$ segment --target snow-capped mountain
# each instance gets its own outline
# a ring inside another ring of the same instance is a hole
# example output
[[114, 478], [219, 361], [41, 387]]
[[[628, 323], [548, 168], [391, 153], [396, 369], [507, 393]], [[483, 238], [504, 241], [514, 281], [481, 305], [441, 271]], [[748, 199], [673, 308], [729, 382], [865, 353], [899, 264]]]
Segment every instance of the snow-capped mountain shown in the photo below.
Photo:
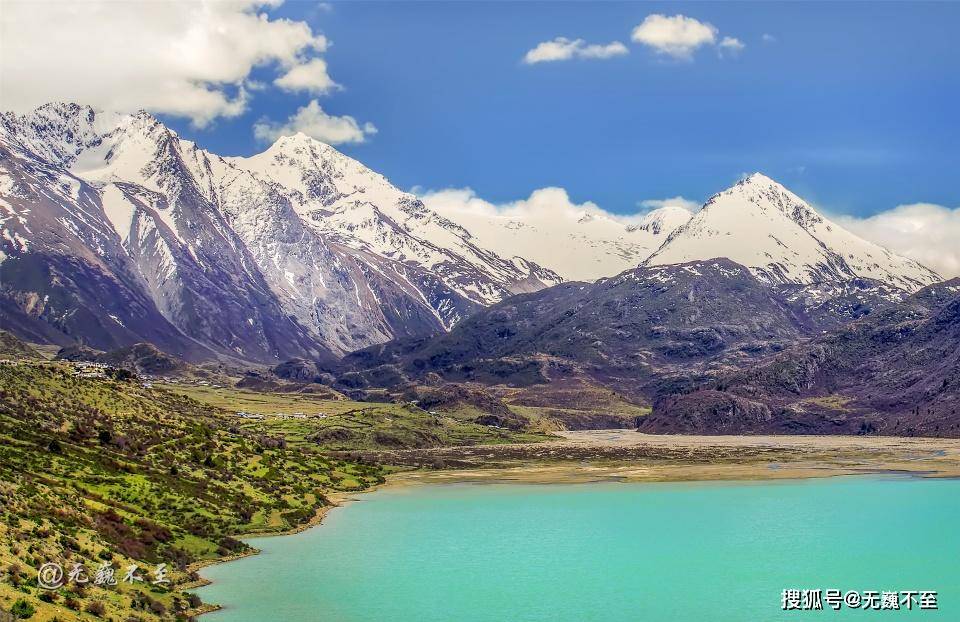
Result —
[[[594, 280], [645, 265], [673, 264], [723, 257], [745, 266], [763, 283], [796, 287], [809, 308], [834, 309], [825, 298], [844, 297], [841, 306], [855, 316], [859, 303], [875, 295], [887, 299], [940, 280], [932, 271], [845, 232], [777, 183], [758, 174], [713, 197], [696, 216], [680, 208], [662, 208], [631, 224], [594, 210], [556, 212], [548, 206], [523, 213], [439, 213], [358, 162], [303, 134], [282, 138], [261, 154], [246, 158], [221, 157], [183, 139], [148, 113], [116, 114], [74, 104], [50, 104], [24, 115], [0, 113], [0, 319], [4, 327], [32, 340], [68, 344], [79, 340], [103, 350], [147, 340], [172, 353], [199, 359], [217, 354], [264, 362], [304, 355], [319, 360], [402, 337], [421, 337], [449, 330], [468, 314], [517, 293], [535, 291], [567, 279]], [[880, 291], [878, 281], [897, 291]]]
[[227, 158], [229, 163], [261, 179], [276, 182], [297, 213], [305, 222], [334, 240], [356, 249], [372, 253], [405, 263], [412, 263], [437, 275], [452, 288], [473, 301], [485, 305], [498, 301], [509, 294], [530, 291], [561, 282], [557, 275], [515, 255], [517, 247], [505, 249], [500, 255], [478, 244], [469, 231], [426, 208], [419, 199], [392, 186], [385, 178], [330, 146], [299, 133], [293, 136], [282, 137], [265, 152], [246, 158]]
[[665, 265], [723, 257], [748, 267], [759, 280], [774, 284], [792, 284], [837, 283], [859, 278], [871, 279], [910, 292], [943, 280], [939, 275], [919, 264], [856, 236], [818, 214], [810, 205], [778, 183], [759, 173], [755, 173], [732, 187], [712, 197], [692, 219], [671, 234], [661, 248], [645, 261], [645, 265]]
[[49, 104], [25, 115], [4, 114], [0, 119], [0, 206], [3, 212], [2, 281], [0, 288], [4, 323], [41, 339], [64, 342], [81, 338], [100, 348], [147, 339], [185, 355], [212, 351], [257, 360], [341, 353], [401, 336], [418, 336], [448, 329], [468, 312], [516, 292], [534, 290], [560, 281], [555, 274], [521, 258], [505, 259], [475, 243], [468, 232], [426, 209], [414, 196], [396, 190], [385, 179], [328, 146], [299, 135], [280, 140], [265, 153], [248, 159], [222, 158], [178, 137], [150, 114], [109, 114], [76, 104]]
[[463, 226], [485, 247], [505, 256], [518, 252], [528, 259], [557, 273], [566, 280], [591, 281], [614, 275], [639, 265], [661, 246], [671, 232], [688, 221], [692, 213], [682, 208], [673, 206], [663, 207], [646, 214], [639, 222], [629, 222], [614, 218], [598, 210], [585, 209], [574, 211], [551, 209], [550, 193], [543, 193], [539, 200], [543, 204], [519, 214], [508, 210], [498, 213], [462, 210], [443, 211], [441, 204], [436, 207], [443, 215]]

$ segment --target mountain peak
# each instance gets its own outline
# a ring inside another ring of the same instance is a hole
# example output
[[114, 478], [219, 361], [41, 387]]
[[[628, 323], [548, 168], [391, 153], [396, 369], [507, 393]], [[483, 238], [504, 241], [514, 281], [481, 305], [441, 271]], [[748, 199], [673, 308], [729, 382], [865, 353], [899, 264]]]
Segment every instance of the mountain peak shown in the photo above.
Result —
[[742, 179], [729, 188], [711, 197], [704, 206], [705, 210], [722, 210], [729, 217], [744, 221], [751, 220], [765, 215], [772, 217], [778, 212], [805, 229], [823, 221], [823, 217], [802, 199], [778, 182], [760, 172], [756, 172]]
[[760, 172], [756, 172], [742, 178], [733, 185], [720, 193], [718, 195], [737, 194], [754, 197], [769, 197], [772, 195], [778, 195], [782, 197], [790, 198], [792, 202], [803, 203], [803, 200], [793, 193], [782, 184], [768, 176]]
[[765, 185], [767, 186], [772, 185], [783, 186], [763, 173], [761, 172], [755, 172], [738, 181], [738, 185]]
[[72, 166], [83, 153], [105, 145], [103, 156], [109, 151], [108, 147], [122, 141], [136, 141], [156, 144], [176, 134], [145, 109], [130, 113], [104, 110], [71, 102], [50, 102], [23, 114], [7, 113], [0, 116], [0, 132], [10, 137], [11, 141], [44, 160], [57, 165]]
[[298, 131], [293, 134], [287, 134], [279, 136], [274, 142], [274, 145], [282, 145], [309, 144], [313, 142], [320, 142], [301, 131]]
[[65, 101], [56, 101], [41, 105], [22, 115], [10, 114], [25, 124], [40, 128], [51, 123], [58, 126], [67, 123], [82, 127], [87, 126], [100, 133], [105, 133], [109, 130], [113, 129], [124, 120], [150, 126], [163, 125], [159, 119], [147, 110], [141, 109], [126, 112], [118, 110], [106, 110], [88, 105]]
[[[776, 202], [776, 196], [794, 203], [806, 203], [779, 182], [761, 172], [755, 172], [738, 180], [735, 184], [720, 192], [714, 197], [733, 196], [740, 196], [749, 197], [752, 202], [756, 203], [765, 199]], [[710, 200], [708, 204], [714, 201]]]
[[323, 153], [337, 150], [330, 145], [316, 139], [303, 132], [299, 131], [293, 134], [279, 136], [267, 150], [267, 152], [276, 153], [297, 153], [304, 149], [316, 151]]
[[727, 189], [711, 197], [700, 211], [688, 223], [671, 235], [665, 244], [646, 261], [648, 265], [674, 264], [725, 256], [749, 268], [759, 279], [767, 282], [805, 284], [824, 282], [840, 282], [860, 277], [883, 281], [906, 291], [914, 291], [940, 279], [937, 275], [920, 265], [858, 237], [826, 219], [800, 197], [762, 173], [754, 173]]
[[668, 234], [685, 224], [692, 218], [691, 212], [685, 208], [675, 205], [668, 205], [648, 212], [643, 218], [639, 224], [632, 227], [650, 232], [654, 234], [666, 233]]

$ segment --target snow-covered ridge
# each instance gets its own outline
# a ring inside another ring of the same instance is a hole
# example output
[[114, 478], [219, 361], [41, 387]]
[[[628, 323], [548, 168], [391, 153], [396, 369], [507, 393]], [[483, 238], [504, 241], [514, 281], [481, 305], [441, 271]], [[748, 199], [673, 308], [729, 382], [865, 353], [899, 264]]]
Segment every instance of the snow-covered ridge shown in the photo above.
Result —
[[241, 174], [246, 172], [288, 199], [299, 217], [317, 230], [334, 235], [342, 244], [430, 270], [446, 270], [445, 283], [479, 304], [491, 304], [518, 288], [523, 292], [540, 279], [545, 286], [559, 283], [560, 277], [535, 265], [530, 272], [522, 272], [512, 260], [514, 253], [504, 258], [487, 248], [478, 247], [465, 229], [425, 208], [415, 196], [396, 188], [384, 177], [326, 144], [302, 134], [280, 138], [264, 152], [248, 158], [222, 158], [178, 137], [149, 113], [123, 114], [103, 112], [74, 104], [50, 104], [24, 116], [5, 115], [5, 134], [26, 149], [94, 185], [123, 181], [137, 184], [154, 191], [160, 191], [164, 150], [176, 150], [204, 198], [216, 200], [227, 184], [237, 187]]
[[449, 285], [480, 304], [488, 304], [498, 301], [508, 294], [528, 290], [528, 278], [549, 286], [561, 282], [560, 276], [525, 261], [522, 267], [513, 261], [516, 253], [499, 253], [488, 246], [479, 245], [468, 230], [425, 207], [418, 197], [395, 188], [386, 178], [329, 146], [300, 133], [293, 136], [282, 137], [264, 152], [247, 158], [226, 158], [227, 162], [260, 178], [276, 183], [301, 218], [317, 230], [346, 245], [402, 262], [411, 262], [441, 275]]
[[[0, 187], [4, 227], [3, 259], [28, 252], [89, 262], [116, 280], [106, 288], [139, 290], [183, 334], [217, 350], [260, 359], [309, 352], [311, 342], [338, 354], [401, 336], [428, 334], [451, 327], [476, 308], [518, 292], [532, 291], [560, 282], [559, 276], [522, 257], [503, 256], [477, 243], [465, 229], [427, 209], [416, 197], [395, 188], [382, 176], [326, 145], [302, 135], [282, 138], [262, 154], [249, 158], [223, 158], [183, 139], [148, 113], [116, 114], [74, 104], [50, 104], [24, 115], [0, 114]], [[104, 341], [117, 336], [116, 326], [134, 326], [129, 316], [113, 314], [121, 319], [96, 333]], [[51, 284], [37, 283], [29, 297]], [[214, 317], [196, 315], [208, 308]]]
[[619, 219], [596, 209], [569, 209], [567, 196], [558, 189], [545, 189], [536, 192], [528, 203], [534, 204], [528, 209], [495, 211], [446, 207], [444, 200], [427, 201], [429, 205], [470, 232], [474, 240], [502, 255], [518, 254], [556, 272], [566, 280], [591, 281], [614, 275], [637, 266], [658, 249], [672, 231], [689, 220], [692, 214], [683, 208], [668, 206], [649, 212], [638, 222]]
[[869, 278], [911, 292], [942, 280], [940, 276], [914, 261], [897, 255], [879, 246], [858, 237], [825, 218], [799, 197], [768, 177], [757, 172], [732, 187], [712, 197], [690, 221], [673, 232], [659, 250], [646, 260], [645, 265], [665, 265], [723, 257], [748, 267], [759, 280], [780, 284], [803, 284], [840, 282], [855, 278]]

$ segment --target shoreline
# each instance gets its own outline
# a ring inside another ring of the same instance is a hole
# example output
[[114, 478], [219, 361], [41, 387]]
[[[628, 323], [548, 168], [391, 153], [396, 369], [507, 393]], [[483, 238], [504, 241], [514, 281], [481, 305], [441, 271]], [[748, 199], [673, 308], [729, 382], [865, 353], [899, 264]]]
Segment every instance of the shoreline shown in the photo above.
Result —
[[[331, 503], [318, 508], [309, 521], [282, 531], [252, 532], [232, 536], [242, 541], [253, 538], [277, 537], [294, 535], [320, 525], [329, 512], [344, 505], [349, 502], [357, 500], [354, 496], [373, 492], [388, 485], [391, 480], [387, 479], [383, 484], [378, 484], [364, 490], [354, 491], [333, 492], [324, 496]], [[260, 554], [261, 550], [251, 546], [250, 549], [221, 558], [201, 560], [190, 564], [186, 567], [187, 573], [198, 572], [199, 579], [176, 587], [177, 591], [183, 593], [212, 584], [212, 580], [199, 575], [200, 571], [211, 566], [225, 564]], [[185, 612], [185, 616], [198, 618], [202, 615], [222, 610], [224, 605], [202, 602], [198, 608]]]
[[[330, 504], [320, 508], [308, 522], [283, 531], [253, 532], [235, 536], [241, 539], [294, 535], [321, 525], [328, 513], [368, 493], [390, 488], [424, 485], [467, 483], [542, 484], [546, 485], [612, 482], [637, 483], [750, 482], [815, 479], [846, 476], [899, 475], [926, 478], [960, 478], [960, 439], [940, 439], [904, 437], [797, 436], [703, 436], [649, 435], [623, 429], [560, 433], [560, 439], [537, 444], [488, 445], [382, 452], [378, 455], [392, 457], [433, 455], [467, 457], [478, 460], [474, 465], [433, 470], [415, 469], [403, 470], [387, 475], [384, 482], [361, 491], [333, 492], [326, 496]], [[195, 562], [186, 568], [199, 573], [205, 567], [232, 562], [261, 553], [256, 548], [222, 558]], [[196, 617], [223, 609], [222, 605], [205, 603], [187, 614]], [[182, 592], [212, 584], [211, 580], [202, 577], [177, 589]], [[649, 456], [637, 450], [653, 450]]]

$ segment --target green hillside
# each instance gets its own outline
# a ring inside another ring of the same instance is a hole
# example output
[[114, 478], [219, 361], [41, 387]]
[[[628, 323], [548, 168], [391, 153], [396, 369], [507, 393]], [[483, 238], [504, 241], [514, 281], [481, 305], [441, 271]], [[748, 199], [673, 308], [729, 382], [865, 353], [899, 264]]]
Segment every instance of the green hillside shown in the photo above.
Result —
[[[311, 520], [334, 492], [363, 490], [382, 481], [390, 467], [352, 462], [348, 453], [329, 451], [382, 446], [390, 448], [530, 440], [542, 436], [523, 435], [431, 415], [414, 406], [363, 403], [298, 396], [260, 395], [234, 389], [213, 390], [179, 386], [145, 386], [135, 379], [79, 378], [69, 363], [24, 362], [0, 365], [0, 576], [0, 611], [34, 612], [30, 620], [117, 619], [169, 619], [195, 612], [196, 601], [180, 588], [192, 581], [189, 565], [244, 552], [245, 546], [235, 538], [247, 533], [284, 531]], [[48, 591], [37, 588], [36, 571], [45, 562], [57, 562], [65, 568], [81, 562], [91, 576], [99, 565], [109, 561], [121, 576], [125, 567], [136, 562], [144, 574], [161, 562], [169, 566], [170, 587], [123, 583], [108, 589], [91, 585]], [[252, 412], [251, 403], [259, 401], [264, 419], [240, 419], [236, 413], [239, 403]], [[272, 414], [301, 412], [325, 417], [293, 418]]]

